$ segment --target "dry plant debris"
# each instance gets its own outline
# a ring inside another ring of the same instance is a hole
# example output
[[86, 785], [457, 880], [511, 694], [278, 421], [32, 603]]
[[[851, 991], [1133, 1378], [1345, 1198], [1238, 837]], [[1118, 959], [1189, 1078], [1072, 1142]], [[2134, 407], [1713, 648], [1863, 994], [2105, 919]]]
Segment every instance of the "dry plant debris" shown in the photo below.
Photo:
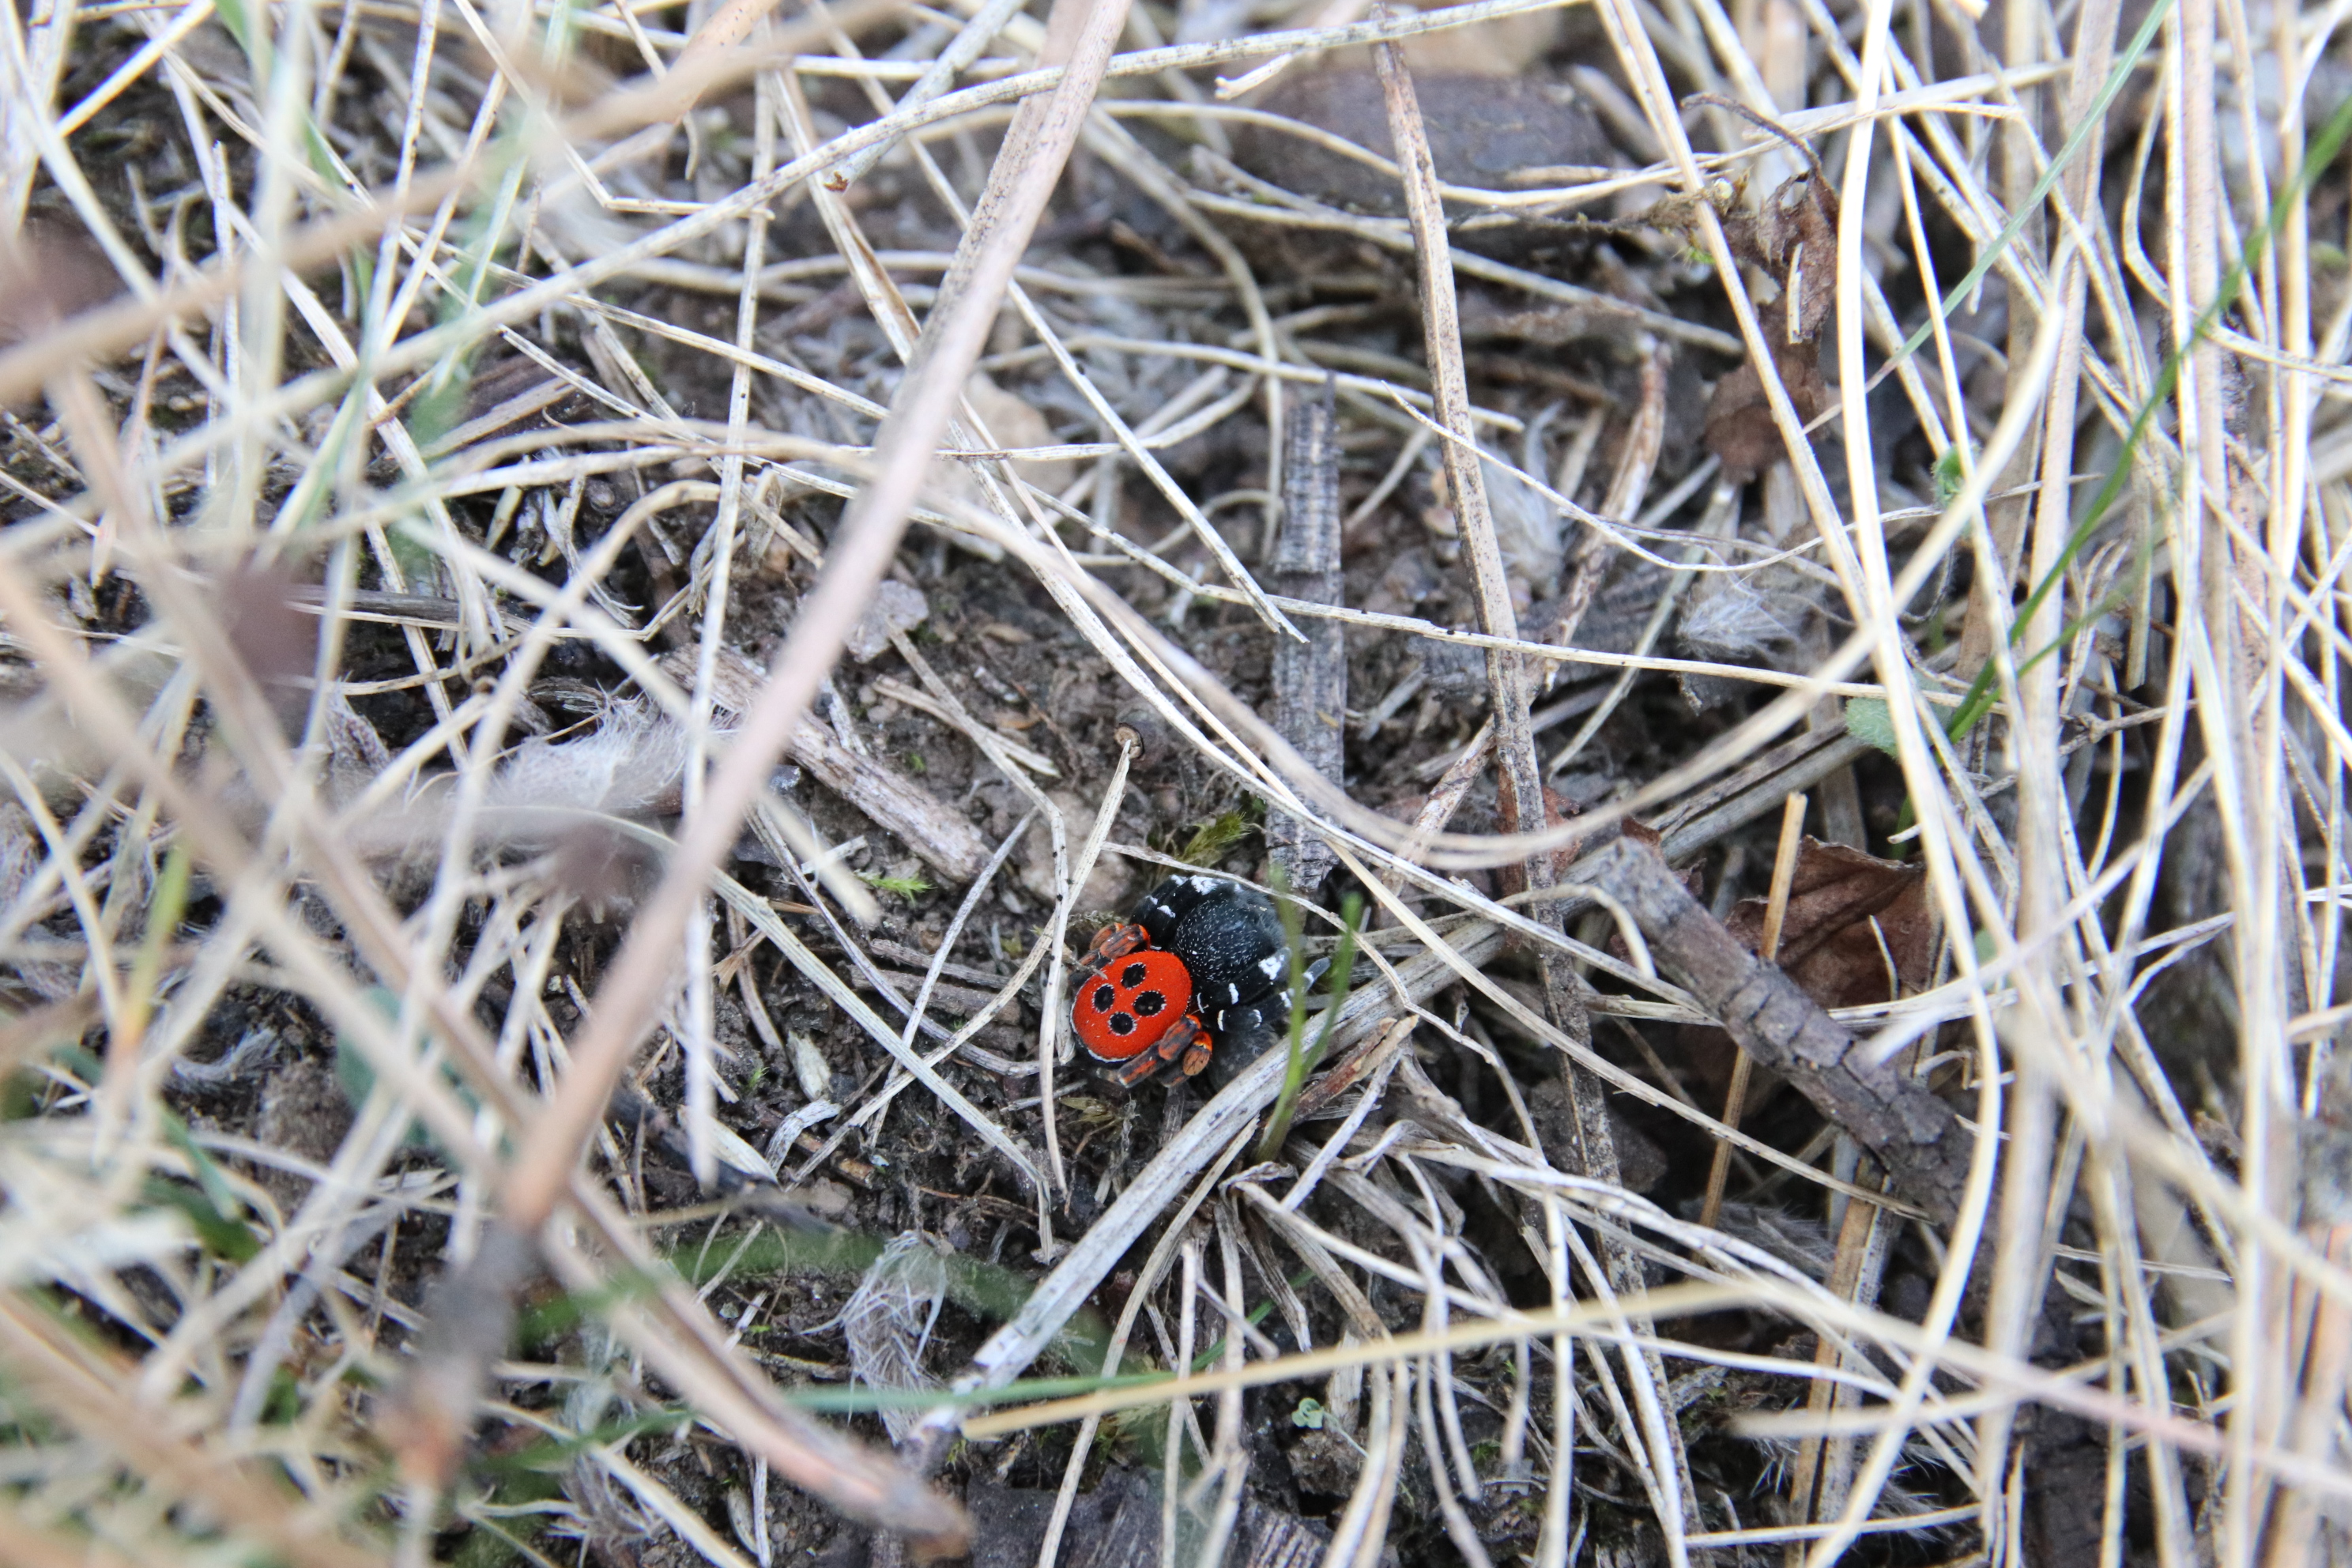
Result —
[[[2342, 7], [2221, 0], [1899, 6], [1853, 0], [1497, 0], [1426, 8], [1226, 1], [21, 0], [0, 12], [0, 1551], [5, 1563], [1107, 1564], [2307, 1563], [2352, 1563], [2352, 1071], [2344, 1067], [2352, 529], [2352, 59]], [[1286, 1053], [1131, 1092], [1089, 1071], [1066, 1029], [1071, 970], [1099, 924], [1185, 867], [1297, 890], [1311, 960], [1361, 898], [1360, 952], [1285, 1142], [1262, 1146]]]

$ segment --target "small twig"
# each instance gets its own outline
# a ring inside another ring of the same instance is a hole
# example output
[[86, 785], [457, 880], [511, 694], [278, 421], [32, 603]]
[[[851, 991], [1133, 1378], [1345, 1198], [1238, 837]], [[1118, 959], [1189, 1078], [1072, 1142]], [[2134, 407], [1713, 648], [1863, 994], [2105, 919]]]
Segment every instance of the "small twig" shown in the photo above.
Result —
[[1803, 795], [1793, 795], [1784, 805], [1782, 824], [1768, 894], [1768, 903], [1760, 937], [1760, 957], [1776, 963], [1802, 840], [1802, 824], [1809, 798]]
[[[1848, 1200], [1826, 1286], [1837, 1297], [1867, 1308], [1875, 1295], [1885, 1258], [1887, 1237], [1885, 1211], [1874, 1204]], [[1842, 1500], [1836, 1494], [1850, 1478], [1851, 1439], [1840, 1439], [1837, 1447], [1829, 1447], [1818, 1432], [1804, 1437], [1790, 1476], [1789, 1493], [1791, 1516], [1801, 1521], [1831, 1519], [1842, 1510]], [[1827, 1377], [1815, 1377], [1807, 1393], [1807, 1410], [1816, 1419], [1826, 1415], [1834, 1401], [1851, 1397], [1853, 1390]], [[1817, 1340], [1813, 1365], [1827, 1371], [1850, 1359], [1839, 1337], [1823, 1331]], [[1788, 1568], [1801, 1568], [1803, 1553], [1793, 1542], [1785, 1560]]]
[[1728, 110], [1786, 143], [1804, 160], [1813, 178], [1827, 184], [1826, 174], [1809, 143], [1775, 119], [1733, 99], [1713, 92], [1701, 92], [1687, 96], [1682, 101], [1684, 108], [1701, 105]]
[[1904, 1193], [1942, 1222], [1955, 1215], [1968, 1173], [1973, 1140], [1948, 1105], [1920, 1083], [1878, 1062], [1776, 966], [1751, 954], [1689, 894], [1655, 850], [1622, 837], [1580, 864], [1580, 873], [1617, 898], [1633, 913], [1662, 966], [1728, 1029], [1742, 1049], [1790, 1080], [1827, 1117], [1873, 1151]]
[[[900, 111], [920, 108], [949, 89], [958, 74], [970, 67], [1023, 8], [1020, 0], [988, 0], [899, 99], [896, 107]], [[872, 145], [838, 166], [825, 181], [832, 189], [842, 190], [864, 176], [889, 148], [887, 142]]]
[[1398, 851], [1400, 864], [1382, 873], [1382, 880], [1391, 891], [1401, 891], [1405, 877], [1402, 862], [1418, 862], [1432, 839], [1444, 829], [1491, 758], [1493, 746], [1493, 727], [1491, 719], [1484, 723], [1462, 753], [1449, 764], [1417, 812], [1410, 838]]
[[803, 715], [793, 727], [788, 752], [823, 784], [900, 840], [916, 856], [957, 885], [969, 885], [990, 857], [987, 844], [963, 816], [888, 763], [851, 752], [824, 726]]
[[[989, 847], [966, 818], [889, 762], [852, 750], [832, 730], [803, 714], [792, 731], [787, 752], [826, 788], [906, 844], [910, 852], [957, 885], [968, 885], [989, 860]], [[714, 707], [730, 714], [741, 714], [757, 700], [761, 672], [730, 649], [719, 647], [711, 662], [710, 696]], [[681, 650], [656, 661], [666, 673], [687, 683], [695, 679], [694, 657]]]

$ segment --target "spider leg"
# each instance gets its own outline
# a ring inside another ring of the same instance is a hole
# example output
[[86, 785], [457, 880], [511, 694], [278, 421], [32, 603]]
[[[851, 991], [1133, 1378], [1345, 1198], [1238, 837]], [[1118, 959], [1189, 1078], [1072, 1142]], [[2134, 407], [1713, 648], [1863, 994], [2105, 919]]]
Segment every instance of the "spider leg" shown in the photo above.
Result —
[[1118, 1068], [1111, 1076], [1131, 1089], [1150, 1081], [1166, 1068], [1175, 1067], [1182, 1077], [1195, 1076], [1210, 1058], [1212, 1045], [1196, 1015], [1188, 1012], [1152, 1047]]
[[1130, 1089], [1138, 1088], [1150, 1079], [1163, 1064], [1157, 1053], [1147, 1051], [1118, 1068], [1110, 1076], [1123, 1086]]
[[1163, 1061], [1175, 1066], [1182, 1077], [1195, 1077], [1209, 1061], [1213, 1047], [1197, 1015], [1189, 1013], [1158, 1042], [1157, 1053]]
[[1097, 934], [1073, 971], [1070, 984], [1073, 995], [1103, 973], [1109, 964], [1147, 944], [1140, 927], [1127, 923], [1107, 926]]
[[1105, 927], [1097, 932], [1088, 949], [1084, 963], [1098, 965], [1135, 952], [1149, 945], [1149, 937], [1141, 927], [1131, 922], [1118, 922]]

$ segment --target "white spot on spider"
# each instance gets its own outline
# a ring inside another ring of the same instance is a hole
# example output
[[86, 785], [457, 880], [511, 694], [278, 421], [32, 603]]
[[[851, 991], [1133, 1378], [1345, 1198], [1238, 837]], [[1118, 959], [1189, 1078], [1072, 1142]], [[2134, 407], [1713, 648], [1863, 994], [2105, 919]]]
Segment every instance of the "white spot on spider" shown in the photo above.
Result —
[[1237, 1004], [1239, 999], [1238, 984], [1229, 984], [1229, 1003]]
[[1194, 876], [1190, 880], [1190, 884], [1195, 891], [1206, 894], [1215, 890], [1220, 885], [1220, 879], [1204, 876]]
[[1286, 967], [1286, 955], [1277, 952], [1267, 956], [1260, 961], [1258, 967], [1263, 974], [1270, 979], [1279, 976]]

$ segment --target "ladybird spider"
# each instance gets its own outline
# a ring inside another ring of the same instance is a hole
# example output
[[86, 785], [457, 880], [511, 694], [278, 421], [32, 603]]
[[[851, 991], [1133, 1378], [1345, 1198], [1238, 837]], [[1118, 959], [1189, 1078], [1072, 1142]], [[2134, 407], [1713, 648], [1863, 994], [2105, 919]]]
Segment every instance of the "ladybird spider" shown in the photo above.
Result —
[[1078, 972], [1074, 991], [1073, 1025], [1082, 1045], [1097, 1059], [1115, 1066], [1114, 1078], [1129, 1088], [1139, 1085], [1172, 1063], [1185, 1078], [1197, 1075], [1209, 1062], [1213, 1049], [1192, 1003], [1192, 982], [1184, 963], [1174, 953], [1153, 946], [1142, 926], [1123, 922], [1106, 927], [1097, 937]]
[[1092, 1057], [1116, 1068], [1113, 1075], [1131, 1088], [1172, 1065], [1185, 1077], [1198, 1076], [1215, 1058], [1218, 1075], [1239, 1069], [1278, 1038], [1291, 1010], [1288, 945], [1273, 903], [1263, 894], [1226, 878], [1192, 873], [1167, 879], [1136, 904], [1129, 921], [1107, 927], [1096, 939], [1083, 963], [1070, 1014], [1074, 1031]]

